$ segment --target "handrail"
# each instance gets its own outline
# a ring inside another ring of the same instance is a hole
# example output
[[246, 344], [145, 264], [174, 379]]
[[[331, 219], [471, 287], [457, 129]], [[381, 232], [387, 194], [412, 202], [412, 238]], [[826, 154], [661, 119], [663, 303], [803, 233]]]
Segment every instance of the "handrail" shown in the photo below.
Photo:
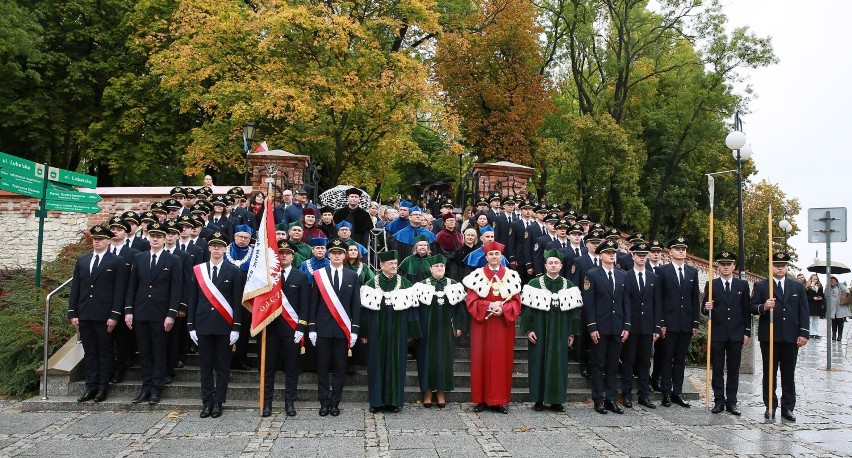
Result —
[[43, 345], [43, 363], [42, 386], [43, 387], [42, 400], [48, 400], [47, 391], [48, 365], [48, 361], [49, 357], [48, 352], [49, 330], [50, 318], [50, 302], [53, 295], [54, 295], [71, 283], [73, 277], [67, 280], [51, 292], [46, 295], [45, 311]]

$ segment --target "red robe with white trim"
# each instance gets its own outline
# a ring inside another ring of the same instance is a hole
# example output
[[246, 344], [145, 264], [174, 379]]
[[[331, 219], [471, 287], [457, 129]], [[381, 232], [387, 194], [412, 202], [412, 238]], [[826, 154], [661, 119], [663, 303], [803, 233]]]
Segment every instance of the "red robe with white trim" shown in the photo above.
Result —
[[[471, 365], [471, 399], [474, 404], [483, 403], [493, 406], [507, 405], [510, 401], [514, 355], [515, 321], [521, 311], [520, 295], [516, 294], [502, 306], [503, 315], [486, 318], [489, 304], [494, 301], [500, 302], [504, 299], [490, 289], [487, 297], [481, 297], [474, 291], [469, 289], [466, 298], [467, 307], [472, 319], [470, 335]], [[489, 267], [481, 268], [489, 280], [496, 276], [501, 280], [508, 271], [502, 265], [495, 275]]]

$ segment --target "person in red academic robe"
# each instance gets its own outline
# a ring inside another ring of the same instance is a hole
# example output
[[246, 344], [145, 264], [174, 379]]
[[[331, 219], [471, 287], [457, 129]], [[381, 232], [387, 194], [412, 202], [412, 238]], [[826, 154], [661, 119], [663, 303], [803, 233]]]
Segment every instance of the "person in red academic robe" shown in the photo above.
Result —
[[463, 284], [469, 289], [465, 300], [471, 317], [471, 398], [475, 406], [474, 411], [481, 412], [488, 406], [503, 414], [509, 413], [506, 407], [510, 400], [514, 354], [515, 320], [520, 314], [520, 295], [522, 284], [517, 273], [502, 266], [504, 245], [497, 242], [491, 242], [482, 247], [486, 254], [487, 265], [474, 271], [463, 279]]

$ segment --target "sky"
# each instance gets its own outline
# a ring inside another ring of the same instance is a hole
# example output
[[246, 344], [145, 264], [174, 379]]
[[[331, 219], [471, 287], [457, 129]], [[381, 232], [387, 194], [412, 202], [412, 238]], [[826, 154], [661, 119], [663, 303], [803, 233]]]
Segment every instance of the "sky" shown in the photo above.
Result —
[[[741, 116], [744, 132], [753, 148], [753, 160], [758, 170], [755, 181], [765, 179], [780, 186], [787, 196], [799, 199], [803, 211], [794, 218], [801, 231], [788, 241], [799, 255], [798, 265], [804, 268], [813, 262], [818, 249], [820, 260], [825, 260], [826, 244], [808, 243], [808, 208], [849, 207], [852, 202], [852, 157], [849, 150], [852, 143], [852, 78], [852, 52], [848, 46], [850, 33], [849, 19], [852, 15], [852, 2], [837, 0], [813, 0], [809, 2], [785, 2], [762, 0], [722, 0], [731, 27], [747, 26], [759, 36], [771, 36], [774, 51], [780, 62], [769, 67], [744, 72], [756, 95], [749, 106], [748, 113]], [[839, 261], [852, 268], [852, 241], [831, 244], [831, 261]], [[839, 276], [842, 281], [852, 280], [852, 274]], [[773, 231], [780, 236], [783, 232], [776, 226]], [[852, 224], [847, 223], [847, 232], [852, 232]], [[852, 209], [846, 212], [852, 219]], [[724, 139], [719, 140], [724, 148]]]

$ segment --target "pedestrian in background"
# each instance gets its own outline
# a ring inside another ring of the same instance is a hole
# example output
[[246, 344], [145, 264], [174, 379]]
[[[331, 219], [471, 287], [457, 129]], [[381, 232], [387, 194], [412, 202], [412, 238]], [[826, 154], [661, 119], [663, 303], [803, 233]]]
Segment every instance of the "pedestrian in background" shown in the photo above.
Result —
[[816, 274], [812, 274], [805, 285], [806, 293], [808, 298], [810, 322], [810, 337], [818, 339], [822, 337], [818, 335], [818, 326], [820, 317], [825, 317], [826, 309], [825, 311], [824, 292], [823, 287]]

